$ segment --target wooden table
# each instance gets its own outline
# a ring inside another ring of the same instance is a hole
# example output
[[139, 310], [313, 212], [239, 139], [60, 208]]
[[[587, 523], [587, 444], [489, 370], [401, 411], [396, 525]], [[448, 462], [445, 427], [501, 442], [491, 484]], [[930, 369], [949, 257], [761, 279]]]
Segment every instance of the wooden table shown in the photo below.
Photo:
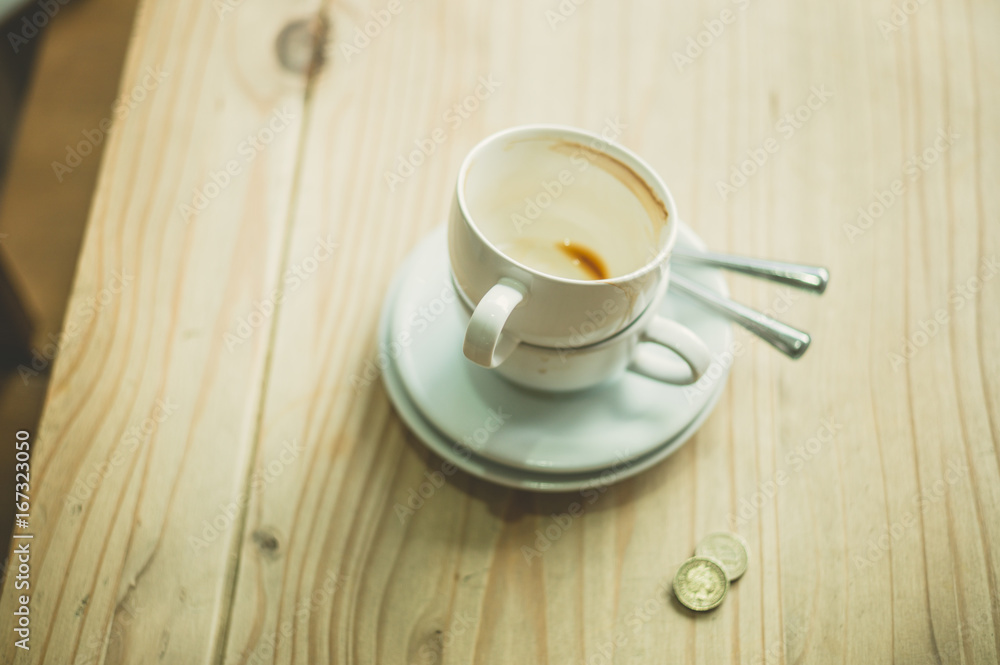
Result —
[[[996, 663], [1000, 654], [1000, 278], [1000, 225], [999, 4], [989, 1], [836, 3], [778, 1], [473, 3], [436, 0], [359, 3], [147, 0], [139, 14], [120, 89], [126, 100], [111, 131], [41, 428], [34, 433], [30, 498], [30, 569], [30, 651], [15, 648], [17, 574], [7, 574], [0, 610], [1, 662], [90, 663]], [[521, 551], [580, 495], [530, 495], [457, 473], [402, 522], [393, 509], [441, 465], [402, 425], [378, 380], [356, 386], [378, 351], [373, 337], [381, 301], [396, 267], [421, 238], [444, 220], [459, 162], [472, 145], [495, 129], [538, 120], [595, 129], [620, 122], [622, 143], [644, 155], [670, 185], [683, 217], [716, 249], [828, 265], [834, 281], [821, 299], [734, 276], [733, 296], [814, 333], [814, 348], [797, 363], [746, 337], [717, 410], [689, 443], [656, 468], [608, 489], [530, 566]], [[716, 611], [697, 617], [681, 609], [665, 587], [705, 533], [733, 529], [751, 545], [751, 567]], [[444, 137], [427, 156], [414, 153], [437, 130]], [[326, 17], [326, 63], [310, 57], [323, 32]]]

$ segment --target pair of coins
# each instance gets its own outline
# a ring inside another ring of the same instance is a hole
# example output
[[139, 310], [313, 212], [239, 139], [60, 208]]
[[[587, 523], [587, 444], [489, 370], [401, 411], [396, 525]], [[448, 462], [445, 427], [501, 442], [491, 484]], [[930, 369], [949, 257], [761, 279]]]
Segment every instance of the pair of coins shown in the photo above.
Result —
[[689, 559], [680, 567], [673, 580], [674, 594], [683, 605], [694, 611], [708, 611], [721, 604], [728, 592], [730, 583], [739, 579], [747, 569], [749, 555], [746, 542], [738, 535], [726, 532], [717, 532], [709, 535], [696, 547], [695, 556]]

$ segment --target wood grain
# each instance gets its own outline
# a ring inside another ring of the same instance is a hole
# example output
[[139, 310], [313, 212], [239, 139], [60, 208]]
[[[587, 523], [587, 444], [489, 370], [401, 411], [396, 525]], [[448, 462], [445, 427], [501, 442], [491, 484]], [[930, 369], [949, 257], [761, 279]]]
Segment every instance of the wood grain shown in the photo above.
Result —
[[[233, 530], [225, 530], [210, 549], [195, 553], [188, 541], [248, 479], [267, 344], [266, 330], [228, 354], [223, 337], [235, 316], [252, 310], [252, 294], [276, 282], [301, 131], [304, 79], [281, 72], [273, 58], [258, 58], [260, 40], [274, 40], [276, 26], [311, 9], [294, 3], [280, 9], [254, 5], [222, 21], [211, 5], [149, 3], [141, 7], [120, 92], [137, 101], [117, 121], [109, 139], [64, 328], [65, 342], [52, 381], [33, 456], [31, 611], [35, 620], [30, 652], [15, 648], [13, 639], [0, 644], [0, 662], [148, 662], [159, 656], [174, 662], [208, 662], [221, 647], [231, 590]], [[200, 213], [186, 222], [180, 210], [230, 160], [241, 160], [242, 172]], [[284, 106], [296, 119], [250, 162], [238, 150], [248, 134], [257, 133]], [[13, 617], [14, 578], [7, 576], [2, 604], [4, 616]]]
[[[221, 20], [207, 4], [146, 2], [122, 84], [131, 88], [146, 65], [164, 64], [175, 72], [118, 130], [109, 146], [74, 291], [78, 298], [99, 291], [111, 269], [128, 269], [136, 279], [60, 357], [35, 453], [33, 649], [13, 662], [76, 662], [93, 636], [110, 636], [95, 662], [354, 663], [640, 662], [645, 663], [996, 663], [1000, 654], [1000, 401], [1000, 270], [989, 266], [1000, 256], [997, 56], [1000, 8], [990, 2], [925, 3], [888, 33], [893, 3], [583, 3], [553, 26], [557, 4], [406, 2], [365, 46], [346, 48], [383, 4], [329, 3], [320, 9], [330, 25], [327, 63], [309, 82], [276, 72], [270, 42], [286, 21], [318, 9], [306, 3], [279, 10], [247, 0]], [[670, 185], [683, 217], [716, 249], [828, 265], [834, 280], [821, 300], [733, 276], [733, 296], [813, 332], [815, 346], [795, 364], [739, 333], [744, 345], [717, 410], [685, 448], [654, 469], [596, 495], [531, 495], [456, 473], [409, 516], [396, 509], [442, 465], [400, 424], [379, 381], [360, 380], [377, 352], [374, 333], [381, 302], [396, 267], [423, 236], [444, 220], [460, 159], [486, 133], [533, 120], [599, 129], [609, 122], [624, 125], [620, 141], [644, 155]], [[667, 592], [672, 574], [704, 534], [735, 529], [751, 544], [751, 566], [718, 611], [695, 617]], [[299, 117], [195, 222], [185, 225], [175, 209], [240, 142], [286, 103]], [[111, 454], [126, 429], [151, 414], [157, 398], [175, 400], [179, 408], [75, 512], [64, 505], [67, 488]], [[528, 562], [521, 550], [576, 501], [586, 509], [541, 556]], [[413, 173], [390, 187], [385, 174], [438, 127], [446, 137]], [[770, 139], [779, 147], [724, 199], [718, 185]], [[674, 59], [726, 8], [734, 19], [680, 68]], [[268, 298], [281, 300], [243, 343], [226, 336]], [[481, 87], [481, 77], [500, 84], [457, 123], [448, 110]], [[14, 591], [7, 579], [0, 618], [9, 629]], [[858, 208], [874, 210], [872, 222], [858, 227]]]

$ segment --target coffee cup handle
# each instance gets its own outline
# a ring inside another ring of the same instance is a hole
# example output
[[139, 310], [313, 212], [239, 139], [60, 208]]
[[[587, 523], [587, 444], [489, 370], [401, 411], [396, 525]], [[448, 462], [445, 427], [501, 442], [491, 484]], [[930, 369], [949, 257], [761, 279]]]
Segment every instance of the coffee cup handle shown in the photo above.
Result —
[[477, 305], [468, 324], [463, 346], [463, 352], [466, 357], [477, 364], [487, 368], [494, 368], [500, 365], [514, 350], [521, 341], [509, 335], [503, 335], [503, 329], [507, 320], [516, 307], [522, 302], [527, 292], [526, 287], [515, 280], [502, 277], [483, 297]]
[[680, 385], [688, 385], [697, 382], [708, 369], [712, 359], [708, 346], [693, 332], [683, 325], [656, 315], [640, 338], [640, 342], [654, 343], [670, 349], [687, 364], [688, 368], [678, 367], [679, 363], [671, 362], [671, 358], [659, 358], [650, 355], [633, 358], [629, 369], [647, 377], [671, 384]]

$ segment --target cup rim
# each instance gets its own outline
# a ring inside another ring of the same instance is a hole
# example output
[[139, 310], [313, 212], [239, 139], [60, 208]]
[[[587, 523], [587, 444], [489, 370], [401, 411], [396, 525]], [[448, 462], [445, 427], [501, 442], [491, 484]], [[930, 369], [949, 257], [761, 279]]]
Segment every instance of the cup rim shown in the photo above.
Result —
[[[460, 167], [456, 185], [456, 201], [464, 223], [475, 235], [480, 242], [498, 256], [535, 277], [565, 284], [584, 285], [618, 284], [635, 280], [656, 269], [669, 258], [677, 237], [677, 216], [675, 203], [669, 189], [654, 169], [636, 153], [618, 143], [608, 140], [596, 133], [566, 125], [537, 123], [514, 126], [494, 133], [479, 141], [465, 157]], [[480, 230], [466, 204], [465, 186], [468, 173], [477, 157], [492, 143], [519, 134], [529, 135], [524, 138], [540, 138], [545, 135], [560, 135], [597, 142], [588, 144], [593, 150], [601, 152], [629, 167], [660, 196], [667, 213], [667, 240], [655, 257], [639, 268], [627, 274], [598, 280], [573, 279], [549, 274], [520, 262], [503, 252]]]

